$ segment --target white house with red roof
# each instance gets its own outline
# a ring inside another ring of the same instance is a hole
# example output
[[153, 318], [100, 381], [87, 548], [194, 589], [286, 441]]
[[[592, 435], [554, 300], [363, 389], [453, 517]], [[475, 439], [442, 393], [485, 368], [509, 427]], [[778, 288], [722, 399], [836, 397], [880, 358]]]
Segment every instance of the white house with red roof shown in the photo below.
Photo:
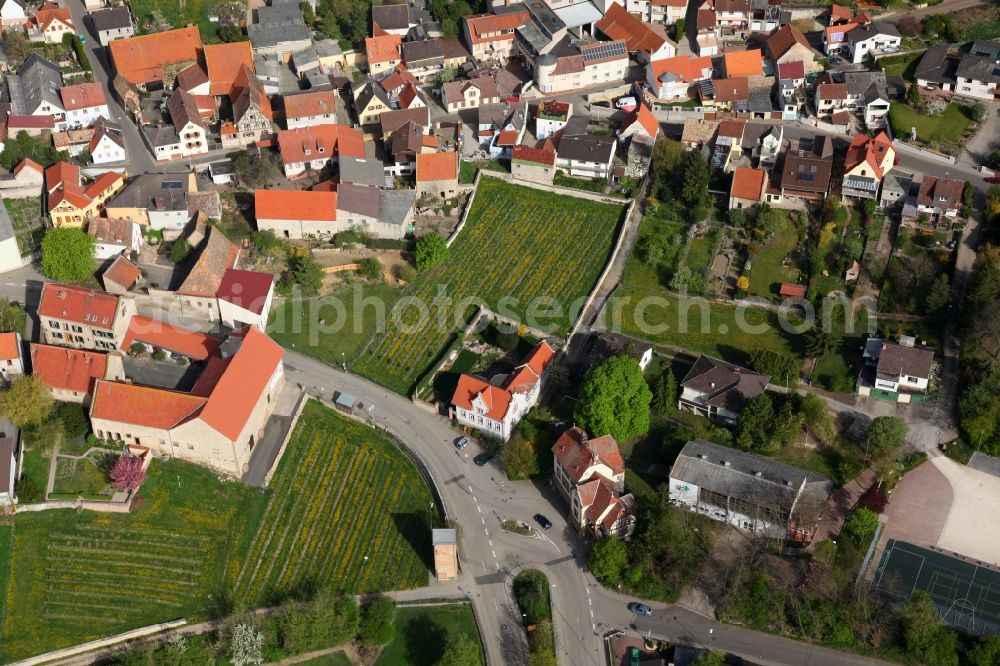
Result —
[[24, 367], [22, 355], [21, 335], [16, 332], [7, 332], [5, 333], [0, 333], [0, 377], [7, 379], [24, 373]]
[[82, 83], [65, 86], [59, 90], [66, 118], [59, 125], [61, 129], [89, 127], [100, 117], [110, 120], [111, 116], [108, 106], [104, 86], [98, 83]]
[[461, 375], [451, 401], [451, 414], [459, 424], [480, 430], [504, 441], [509, 439], [520, 420], [537, 402], [547, 370], [555, 354], [555, 350], [545, 341], [541, 341], [528, 355], [524, 362], [505, 378], [501, 376], [495, 377], [491, 383], [481, 378], [466, 374]]
[[845, 156], [843, 185], [842, 190], [843, 196], [865, 199], [877, 199], [880, 185], [884, 177], [894, 166], [895, 152], [891, 141], [885, 132], [880, 132], [872, 138], [860, 133], [854, 136]]
[[32, 374], [51, 390], [55, 399], [66, 402], [86, 403], [92, 395], [96, 379], [124, 380], [125, 374], [121, 353], [103, 353], [62, 347], [31, 342], [30, 348], [31, 366]]
[[683, 100], [689, 98], [689, 89], [701, 81], [711, 79], [713, 70], [711, 56], [693, 57], [682, 55], [649, 62], [646, 67], [646, 81], [649, 88], [659, 100]]
[[239, 477], [246, 472], [250, 457], [276, 404], [278, 394], [284, 384], [283, 349], [252, 325], [231, 334], [210, 353], [202, 371], [190, 392], [184, 392], [97, 379], [90, 409], [91, 424], [98, 437], [125, 444], [146, 446], [156, 455], [175, 457], [206, 466], [228, 475]]
[[588, 531], [597, 537], [607, 536], [626, 537], [630, 535], [635, 523], [634, 498], [629, 494], [623, 495], [625, 471], [624, 462], [615, 439], [608, 434], [591, 440], [583, 429], [574, 426], [563, 433], [552, 447], [554, 458], [554, 475], [560, 492], [570, 505], [572, 521], [580, 531]]
[[489, 59], [506, 60], [510, 55], [514, 42], [514, 34], [516, 29], [525, 25], [530, 21], [530, 14], [526, 11], [518, 11], [502, 14], [481, 14], [468, 16], [463, 19], [463, 29], [462, 34], [463, 40], [477, 60]]
[[49, 344], [85, 349], [108, 351], [119, 349], [135, 311], [135, 301], [129, 297], [122, 297], [72, 285], [57, 283], [44, 283], [37, 311], [42, 341]]
[[644, 104], [640, 103], [638, 107], [624, 120], [618, 132], [619, 140], [623, 142], [630, 139], [652, 144], [658, 135], [660, 130], [659, 122], [650, 109]]
[[264, 331], [267, 324], [274, 291], [274, 274], [268, 273], [227, 268], [216, 295], [218, 299], [221, 322], [231, 328], [237, 329], [249, 325]]

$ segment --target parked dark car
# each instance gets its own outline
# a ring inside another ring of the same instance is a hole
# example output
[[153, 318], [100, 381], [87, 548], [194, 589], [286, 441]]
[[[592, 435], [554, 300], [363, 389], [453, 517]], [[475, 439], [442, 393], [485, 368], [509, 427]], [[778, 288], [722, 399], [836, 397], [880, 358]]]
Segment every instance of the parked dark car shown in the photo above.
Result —
[[652, 608], [644, 604], [637, 602], [630, 602], [627, 607], [631, 612], [639, 615], [648, 616], [652, 616], [653, 611]]
[[535, 514], [534, 519], [542, 528], [547, 530], [552, 527], [551, 521], [541, 514]]
[[986, 177], [985, 182], [989, 184], [1000, 184], [1000, 175], [996, 175], [994, 176]]
[[469, 445], [469, 440], [466, 436], [462, 436], [457, 439], [454, 444], [456, 448], [460, 450], [463, 449]]
[[473, 460], [476, 465], [482, 467], [494, 457], [494, 454], [489, 452], [479, 453]]

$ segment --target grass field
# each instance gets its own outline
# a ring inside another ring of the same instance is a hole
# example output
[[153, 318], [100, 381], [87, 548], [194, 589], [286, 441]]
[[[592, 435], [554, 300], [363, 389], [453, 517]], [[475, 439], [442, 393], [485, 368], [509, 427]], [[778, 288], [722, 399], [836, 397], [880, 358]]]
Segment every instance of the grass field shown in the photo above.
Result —
[[373, 336], [399, 296], [399, 290], [386, 284], [372, 285], [359, 282], [321, 297], [297, 300], [288, 299], [272, 312], [267, 332], [283, 346], [307, 353], [333, 365], [352, 361], [367, 341]]
[[159, 10], [166, 19], [176, 27], [184, 27], [190, 23], [198, 26], [204, 41], [210, 43], [219, 41], [218, 34], [218, 25], [208, 20], [215, 7], [223, 2], [219, 0], [131, 0], [129, 4], [136, 19], [138, 35], [148, 32], [146, 24], [154, 10]]
[[305, 661], [297, 662], [297, 666], [351, 666], [351, 660], [345, 655], [343, 651], [339, 651], [331, 654], [318, 657]]
[[[427, 607], [398, 607], [395, 621], [395, 638], [383, 650], [376, 666], [434, 666], [439, 664], [448, 643], [463, 634], [477, 645], [481, 644], [474, 616], [470, 606], [466, 604]], [[479, 664], [484, 663], [481, 656]]]
[[798, 244], [798, 231], [789, 219], [786, 211], [779, 211], [783, 219], [782, 226], [768, 244], [764, 246], [752, 260], [752, 268], [750, 276], [750, 291], [752, 295], [776, 300], [779, 296], [780, 283], [786, 282], [795, 284], [798, 280], [798, 270], [786, 267], [782, 263], [786, 257], [793, 253]]
[[686, 256], [684, 262], [692, 271], [698, 274], [705, 274], [711, 263], [719, 240], [718, 235], [718, 231], [712, 231], [705, 235], [692, 239]]
[[262, 493], [237, 483], [219, 482], [214, 472], [182, 462], [157, 460], [151, 467], [148, 480], [139, 493], [141, 498], [131, 514], [125, 515], [57, 510], [17, 515], [3, 627], [2, 659], [13, 660], [180, 616], [195, 620], [209, 616], [217, 603], [228, 597], [228, 580], [233, 579], [267, 498]]
[[313, 401], [304, 410], [270, 486], [272, 497], [247, 555], [247, 563], [233, 589], [234, 597], [250, 606], [272, 603], [302, 589], [328, 585], [348, 593], [411, 588], [428, 584], [432, 495], [411, 462], [384, 436]]
[[954, 103], [950, 103], [945, 111], [938, 116], [932, 116], [915, 110], [903, 103], [893, 102], [890, 107], [889, 116], [895, 135], [906, 138], [910, 137], [911, 126], [916, 128], [918, 140], [925, 143], [940, 142], [959, 143], [971, 121], [964, 106]]
[[537, 324], [549, 326], [554, 334], [565, 334], [571, 326], [571, 317], [586, 298], [607, 260], [623, 211], [623, 207], [544, 192], [490, 178], [481, 178], [476, 197], [464, 228], [453, 243], [448, 257], [443, 264], [420, 275], [404, 292], [388, 321], [386, 332], [378, 335], [354, 364], [354, 370], [399, 393], [409, 393], [418, 377], [436, 360], [456, 330], [467, 321], [479, 301], [522, 320], [531, 309], [546, 310], [554, 304], [559, 312], [539, 316]]
[[[11, 569], [11, 563], [13, 544], [13, 524], [0, 524], [0, 591], [7, 591]], [[6, 604], [7, 598], [7, 594], [0, 594], [0, 617], [5, 617]]]

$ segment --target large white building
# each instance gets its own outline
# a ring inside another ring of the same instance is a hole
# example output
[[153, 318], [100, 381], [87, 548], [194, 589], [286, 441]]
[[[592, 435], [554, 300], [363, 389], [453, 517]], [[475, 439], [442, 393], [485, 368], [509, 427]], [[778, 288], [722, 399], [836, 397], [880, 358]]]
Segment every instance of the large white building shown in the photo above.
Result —
[[834, 484], [827, 477], [766, 458], [702, 440], [691, 440], [685, 445], [671, 468], [669, 478], [669, 495], [671, 503], [743, 530], [773, 538], [799, 542], [810, 542]]
[[460, 425], [474, 428], [504, 441], [508, 440], [522, 417], [528, 412], [538, 399], [547, 369], [556, 352], [543, 340], [529, 354], [524, 363], [516, 368], [502, 386], [492, 384], [478, 377], [466, 374], [461, 375], [452, 398], [451, 414]]

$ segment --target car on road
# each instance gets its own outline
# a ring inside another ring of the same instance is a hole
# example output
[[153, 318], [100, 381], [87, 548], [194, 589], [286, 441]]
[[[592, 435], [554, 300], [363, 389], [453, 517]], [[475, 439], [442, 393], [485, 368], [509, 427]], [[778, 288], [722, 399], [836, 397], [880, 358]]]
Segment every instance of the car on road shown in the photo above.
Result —
[[547, 530], [552, 527], [551, 521], [541, 514], [535, 514], [534, 519], [542, 528]]
[[455, 440], [454, 444], [456, 448], [460, 450], [466, 448], [470, 443], [468, 437], [462, 436]]
[[989, 184], [1000, 184], [1000, 175], [996, 175], [994, 176], [986, 177], [985, 182]]
[[652, 616], [653, 612], [652, 608], [644, 604], [637, 602], [631, 602], [628, 604], [628, 608], [632, 613], [645, 616]]
[[494, 457], [494, 454], [489, 452], [484, 452], [475, 456], [473, 460], [476, 465], [482, 467]]

